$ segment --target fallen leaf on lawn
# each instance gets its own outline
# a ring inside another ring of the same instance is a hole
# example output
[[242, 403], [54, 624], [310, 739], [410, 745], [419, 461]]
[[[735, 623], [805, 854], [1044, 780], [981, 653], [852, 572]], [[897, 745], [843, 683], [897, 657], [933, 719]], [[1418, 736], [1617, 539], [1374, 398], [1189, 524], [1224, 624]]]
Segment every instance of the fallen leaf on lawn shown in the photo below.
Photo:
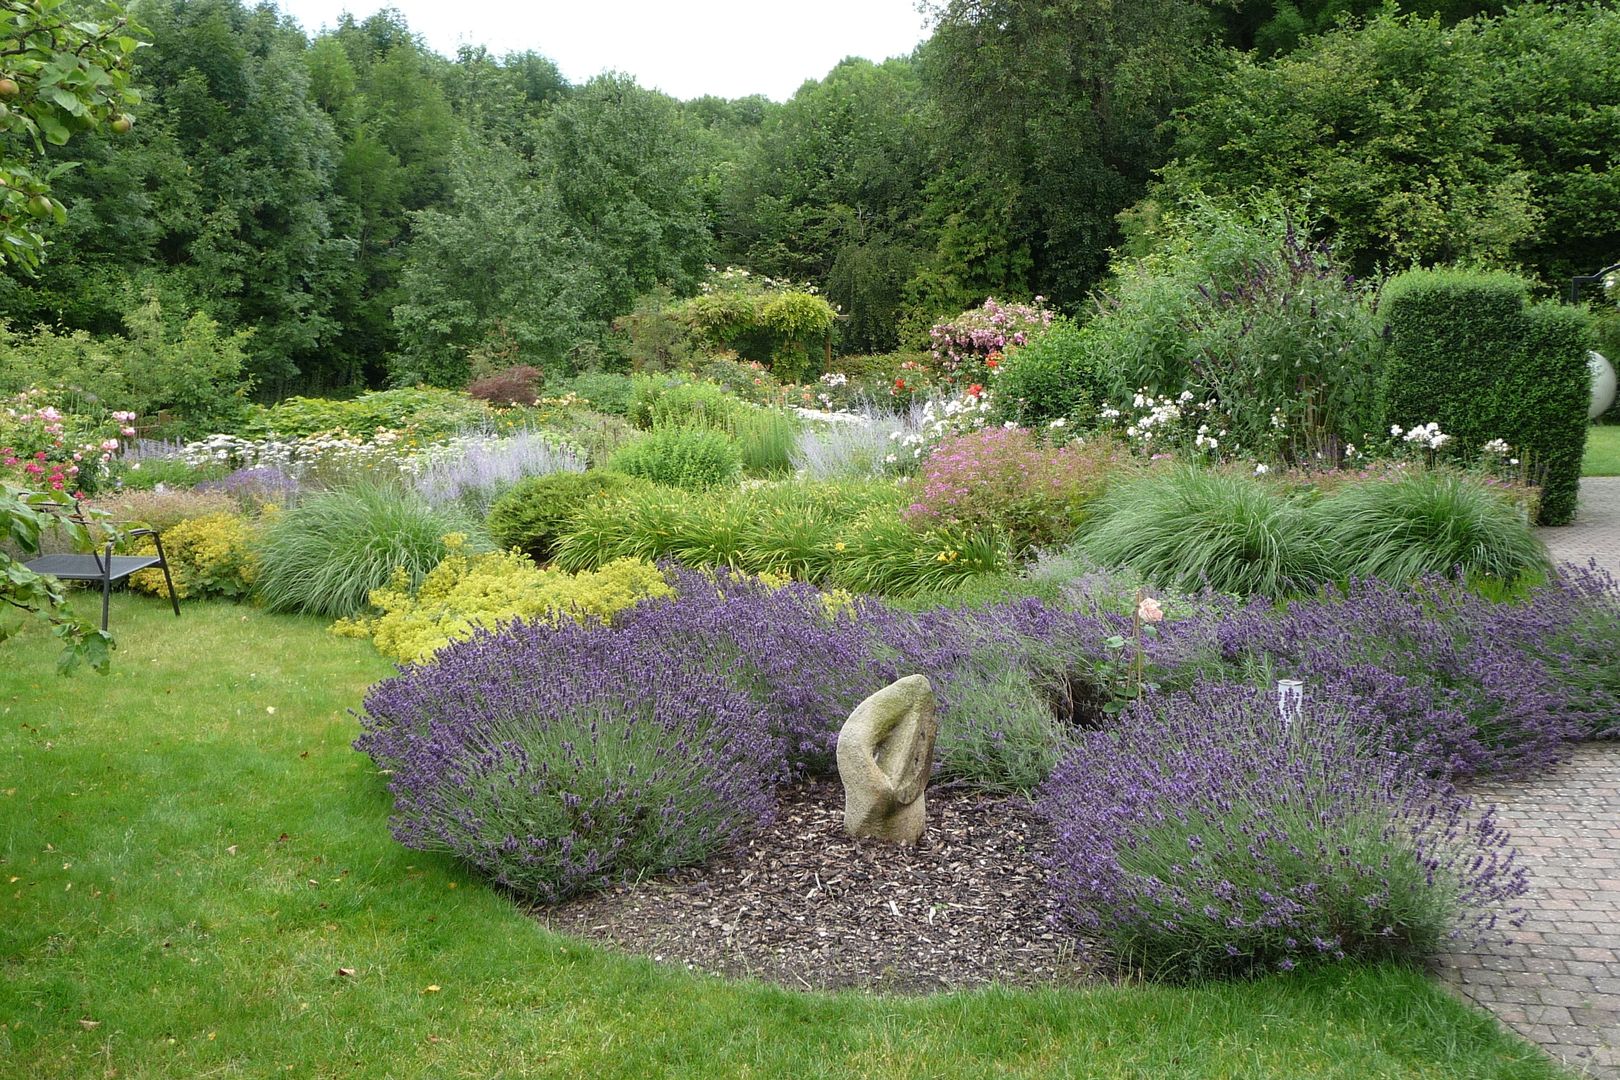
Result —
[[225, 849], [227, 853], [234, 856], [237, 852], [238, 848], [235, 844], [229, 846]]
[[345, 977], [351, 977], [355, 975], [357, 969], [346, 967], [339, 967], [337, 970], [337, 975]]
[[92, 1030], [100, 1026], [101, 1021], [81, 1018], [79, 1022], [82, 1027], [87, 1030]]
[[272, 715], [276, 714], [276, 708], [273, 706], [268, 706], [266, 709], [267, 714]]
[[319, 883], [316, 879], [307, 879], [307, 884], [312, 887], [318, 887]]
[[438, 984], [430, 984], [424, 989], [423, 993], [436, 993], [440, 992], [441, 988]]
[[9, 788], [4, 790], [4, 795], [9, 797], [15, 795], [17, 790], [16, 788]]
[[217, 1032], [210, 1031], [207, 1036], [208, 1041], [214, 1041], [216, 1038]]

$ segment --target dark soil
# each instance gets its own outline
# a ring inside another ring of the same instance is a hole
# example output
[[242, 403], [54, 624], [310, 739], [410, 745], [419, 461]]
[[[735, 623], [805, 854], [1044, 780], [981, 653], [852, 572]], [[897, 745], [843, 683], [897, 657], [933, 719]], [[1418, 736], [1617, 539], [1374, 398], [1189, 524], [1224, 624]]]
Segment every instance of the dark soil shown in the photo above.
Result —
[[549, 928], [692, 969], [738, 977], [753, 977], [800, 989], [855, 987], [919, 993], [997, 983], [1016, 985], [1073, 984], [1093, 975], [1082, 947], [1049, 925], [1043, 875], [1035, 860], [1050, 848], [1051, 833], [1024, 800], [931, 790], [928, 797], [928, 834], [916, 848], [851, 838], [843, 831], [841, 787], [823, 780], [783, 789], [776, 821], [741, 848], [720, 854], [706, 864], [533, 912]]

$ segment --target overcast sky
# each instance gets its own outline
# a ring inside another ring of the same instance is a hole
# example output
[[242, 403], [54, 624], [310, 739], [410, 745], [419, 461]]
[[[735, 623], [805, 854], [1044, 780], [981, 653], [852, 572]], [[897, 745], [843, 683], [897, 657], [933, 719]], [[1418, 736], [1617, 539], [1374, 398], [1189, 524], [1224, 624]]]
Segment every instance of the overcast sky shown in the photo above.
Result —
[[820, 78], [841, 59], [853, 55], [875, 60], [908, 53], [926, 36], [925, 19], [912, 0], [524, 0], [279, 0], [279, 6], [298, 20], [312, 35], [347, 11], [362, 19], [385, 7], [396, 7], [432, 48], [451, 57], [461, 43], [483, 44], [497, 54], [533, 49], [555, 61], [568, 81], [578, 83], [611, 68], [634, 76], [641, 85], [684, 99], [710, 94], [731, 98], [758, 93], [784, 101], [807, 79]]

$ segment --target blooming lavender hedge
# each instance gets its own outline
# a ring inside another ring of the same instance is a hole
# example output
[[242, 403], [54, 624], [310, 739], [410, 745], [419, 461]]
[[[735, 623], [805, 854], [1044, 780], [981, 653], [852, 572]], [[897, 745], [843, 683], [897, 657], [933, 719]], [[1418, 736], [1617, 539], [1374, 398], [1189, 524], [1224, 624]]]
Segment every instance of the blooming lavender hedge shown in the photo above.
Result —
[[1270, 694], [1253, 687], [1204, 683], [1190, 691], [1135, 704], [1112, 731], [1090, 733], [1072, 750], [1040, 792], [1038, 805], [1057, 833], [1049, 870], [1059, 919], [1068, 927], [1106, 942], [1121, 963], [1156, 978], [1187, 978], [1291, 967], [1314, 959], [1416, 959], [1431, 955], [1450, 937], [1494, 925], [1502, 908], [1527, 890], [1527, 879], [1489, 810], [1479, 813], [1445, 781], [1427, 777], [1376, 737], [1377, 718], [1366, 704], [1319, 694], [1302, 718], [1280, 719]]
[[558, 625], [520, 624], [449, 646], [431, 664], [408, 668], [368, 692], [357, 746], [392, 774], [393, 834], [410, 848], [451, 852], [514, 890], [551, 903], [641, 872], [699, 862], [723, 844], [769, 819], [784, 765], [780, 743], [769, 734], [763, 709], [721, 677], [690, 663], [688, 657], [640, 634], [619, 634], [562, 620]]

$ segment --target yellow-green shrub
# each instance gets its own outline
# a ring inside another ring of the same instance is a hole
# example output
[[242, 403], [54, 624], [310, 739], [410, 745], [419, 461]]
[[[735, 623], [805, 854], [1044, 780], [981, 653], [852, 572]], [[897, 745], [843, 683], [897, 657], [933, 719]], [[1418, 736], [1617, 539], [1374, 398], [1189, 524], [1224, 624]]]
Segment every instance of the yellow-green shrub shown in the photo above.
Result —
[[[163, 546], [177, 595], [183, 598], [217, 597], [242, 598], [250, 595], [258, 570], [257, 560], [252, 547], [255, 531], [252, 521], [242, 515], [229, 512], [215, 512], [181, 521], [162, 532]], [[157, 595], [167, 595], [162, 570], [144, 570], [130, 577], [130, 588]], [[137, 554], [154, 554], [157, 548], [150, 537], [141, 537], [135, 549]]]
[[371, 602], [381, 613], [369, 619], [344, 620], [333, 627], [340, 635], [370, 637], [381, 652], [402, 663], [423, 662], [448, 643], [470, 636], [476, 627], [492, 629], [509, 620], [592, 616], [605, 620], [642, 600], [674, 593], [657, 568], [647, 562], [628, 558], [615, 560], [592, 572], [572, 574], [553, 568], [541, 569], [521, 553], [511, 551], [470, 556], [455, 550], [428, 573], [414, 594], [403, 575], [370, 595]]

